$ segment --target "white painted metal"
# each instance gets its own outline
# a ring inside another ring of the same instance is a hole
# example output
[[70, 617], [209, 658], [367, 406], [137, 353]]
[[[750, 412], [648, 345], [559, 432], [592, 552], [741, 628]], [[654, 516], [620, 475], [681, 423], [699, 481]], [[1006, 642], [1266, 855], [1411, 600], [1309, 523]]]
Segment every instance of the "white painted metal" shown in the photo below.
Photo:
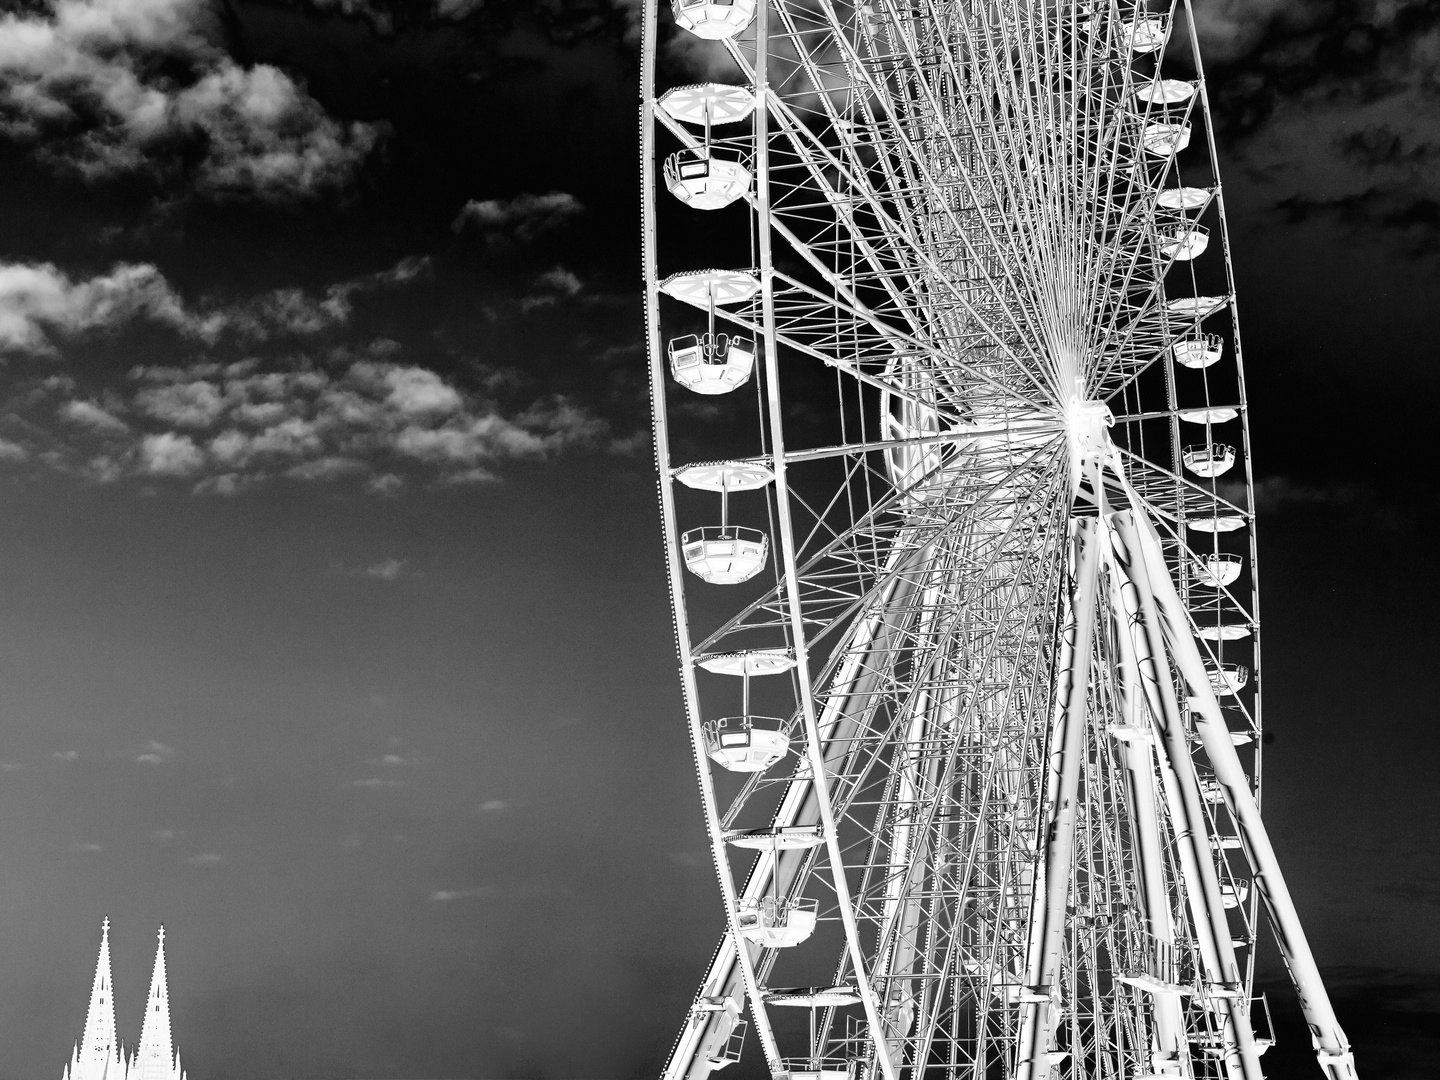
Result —
[[[666, 1080], [701, 1080], [734, 1061], [748, 1012], [770, 1072], [796, 1080], [972, 1080], [1001, 1075], [1053, 1080], [1258, 1080], [1263, 1046], [1250, 1016], [1258, 903], [1293, 944], [1293, 907], [1272, 902], [1273, 858], [1258, 818], [1261, 683], [1250, 455], [1235, 294], [1203, 69], [1167, 37], [1190, 13], [1124, 4], [976, 5], [958, 0], [766, 0], [758, 5], [680, 4], [677, 25], [713, 42], [713, 70], [739, 69], [731, 84], [656, 88], [657, 4], [645, 16], [642, 107], [647, 303], [662, 505], [687, 715], [727, 924], [666, 1067]], [[711, 393], [727, 424], [726, 460], [672, 468], [666, 393]], [[745, 206], [695, 232], [664, 190], [667, 236], [656, 234], [657, 177], [722, 148], [746, 182], [684, 190], [690, 207]], [[1284, 944], [1332, 1080], [1354, 1075], [1312, 958]], [[692, 518], [690, 486], [722, 494], [721, 526]], [[754, 382], [760, 413], [748, 447], [733, 445], [754, 415], [732, 391]], [[724, 252], [702, 250], [726, 220], [737, 228]], [[770, 1015], [789, 1006], [809, 1015], [808, 1033]], [[732, 525], [728, 497], [739, 490], [746, 519]], [[733, 677], [743, 679], [744, 709], [733, 714]]]

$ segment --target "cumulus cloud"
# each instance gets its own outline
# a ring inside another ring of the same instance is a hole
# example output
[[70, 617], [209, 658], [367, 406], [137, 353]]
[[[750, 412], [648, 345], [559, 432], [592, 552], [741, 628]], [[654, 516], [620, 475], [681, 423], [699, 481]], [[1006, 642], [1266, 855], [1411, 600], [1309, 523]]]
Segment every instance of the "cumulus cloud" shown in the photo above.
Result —
[[0, 349], [50, 355], [55, 351], [51, 338], [54, 334], [70, 335], [90, 330], [113, 327], [138, 318], [148, 319], [200, 338], [213, 339], [222, 323], [191, 313], [158, 270], [149, 264], [117, 264], [109, 273], [76, 282], [52, 264], [0, 264]]
[[529, 241], [541, 233], [556, 228], [583, 212], [583, 206], [574, 196], [564, 192], [554, 191], [540, 195], [526, 193], [509, 200], [470, 200], [463, 206], [451, 227], [457, 234], [469, 226], [481, 229], [490, 245], [500, 246], [512, 240]]
[[138, 449], [142, 469], [147, 473], [171, 476], [191, 476], [205, 464], [205, 456], [188, 435], [179, 435], [169, 432], [144, 436]]
[[[206, 494], [237, 494], [249, 483], [281, 475], [301, 481], [333, 481], [365, 477], [375, 491], [392, 491], [403, 483], [395, 470], [424, 466], [444, 482], [461, 483], [495, 479], [488, 466], [503, 460], [546, 457], [576, 447], [603, 447], [609, 426], [582, 407], [562, 397], [547, 397], [507, 415], [495, 402], [472, 395], [428, 368], [362, 357], [332, 372], [302, 364], [289, 370], [259, 371], [252, 365], [197, 365], [189, 369], [142, 367], [131, 372], [136, 385], [131, 407], [136, 419], [161, 425], [164, 430], [140, 435], [133, 472], [181, 477], [204, 477]], [[408, 571], [403, 562], [389, 559], [363, 571], [369, 576], [389, 581]]]
[[[243, 342], [263, 341], [282, 335], [311, 335], [349, 322], [356, 297], [373, 291], [402, 286], [427, 273], [430, 263], [426, 257], [405, 257], [387, 269], [328, 286], [322, 296], [313, 296], [298, 288], [282, 288], [236, 303], [206, 298], [191, 306], [175, 291], [158, 268], [149, 264], [119, 263], [108, 272], [77, 281], [53, 264], [0, 263], [0, 350], [53, 356], [57, 351], [55, 340], [93, 331], [112, 330], [139, 319], [165, 326], [188, 338], [211, 344], [227, 334]], [[179, 410], [205, 407], [204, 401], [180, 401], [187, 389], [167, 390]]]
[[346, 185], [384, 135], [379, 125], [337, 122], [292, 76], [269, 64], [242, 66], [217, 46], [216, 9], [202, 0], [51, 0], [0, 17], [0, 134], [29, 143], [49, 162], [92, 179], [140, 173], [167, 180], [183, 172], [195, 190], [214, 197], [244, 196], [284, 202]]

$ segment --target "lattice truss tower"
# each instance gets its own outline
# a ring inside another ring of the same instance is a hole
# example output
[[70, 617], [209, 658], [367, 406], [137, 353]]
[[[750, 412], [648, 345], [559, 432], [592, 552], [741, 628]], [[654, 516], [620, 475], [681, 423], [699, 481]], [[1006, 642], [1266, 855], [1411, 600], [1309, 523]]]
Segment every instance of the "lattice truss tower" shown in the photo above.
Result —
[[[773, 1075], [793, 1080], [1257, 1078], [1270, 1037], [1266, 1004], [1252, 990], [1260, 912], [1275, 930], [1327, 1077], [1354, 1078], [1354, 1067], [1258, 812], [1261, 742], [1259, 629], [1247, 412], [1231, 265], [1205, 85], [1188, 4], [916, 0], [680, 0], [662, 17], [650, 0], [643, 27], [642, 156], [649, 354], [667, 555], [690, 737], [724, 905], [724, 932], [668, 1061], [665, 1080], [698, 1080], [738, 1059], [749, 1032]], [[680, 85], [699, 59], [717, 81]]]

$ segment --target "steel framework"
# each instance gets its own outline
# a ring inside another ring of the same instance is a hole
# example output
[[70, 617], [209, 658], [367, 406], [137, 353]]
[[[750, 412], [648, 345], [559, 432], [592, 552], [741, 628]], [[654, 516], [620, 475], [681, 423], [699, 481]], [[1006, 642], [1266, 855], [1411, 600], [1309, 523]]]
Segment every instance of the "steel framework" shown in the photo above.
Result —
[[[1229, 247], [1203, 73], [1188, 6], [1094, 0], [673, 0], [674, 30], [649, 0], [644, 15], [641, 128], [648, 347], [666, 549], [690, 739], [726, 917], [724, 932], [670, 1056], [664, 1080], [698, 1080], [738, 1059], [750, 1028], [772, 1075], [803, 1079], [1260, 1077], [1269, 1016], [1252, 989], [1258, 915], [1263, 908], [1292, 974], [1324, 1074], [1338, 1080], [1357, 1075], [1258, 812], [1261, 747], [1259, 623], [1246, 403]], [[717, 81], [656, 88], [657, 70], [682, 66], [670, 43], [689, 33]], [[730, 448], [722, 460], [675, 463], [699, 443]]]

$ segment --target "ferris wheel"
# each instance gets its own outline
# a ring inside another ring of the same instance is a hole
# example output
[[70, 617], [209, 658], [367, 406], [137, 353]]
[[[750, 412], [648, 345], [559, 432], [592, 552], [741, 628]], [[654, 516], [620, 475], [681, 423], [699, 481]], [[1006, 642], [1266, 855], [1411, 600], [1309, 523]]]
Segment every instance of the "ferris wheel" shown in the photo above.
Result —
[[643, 29], [642, 160], [648, 343], [665, 541], [688, 726], [725, 914], [721, 938], [673, 1047], [664, 1080], [700, 1080], [751, 1052], [788, 1080], [1258, 1078], [1271, 1035], [1267, 1003], [1252, 992], [1262, 912], [1292, 975], [1324, 1075], [1354, 1079], [1355, 1069], [1259, 814], [1261, 743], [1259, 620], [1245, 386], [1215, 141], [1189, 5], [1106, 0], [672, 0], [675, 33], [696, 35], [716, 81], [659, 87], [661, 15], [649, 0]]

